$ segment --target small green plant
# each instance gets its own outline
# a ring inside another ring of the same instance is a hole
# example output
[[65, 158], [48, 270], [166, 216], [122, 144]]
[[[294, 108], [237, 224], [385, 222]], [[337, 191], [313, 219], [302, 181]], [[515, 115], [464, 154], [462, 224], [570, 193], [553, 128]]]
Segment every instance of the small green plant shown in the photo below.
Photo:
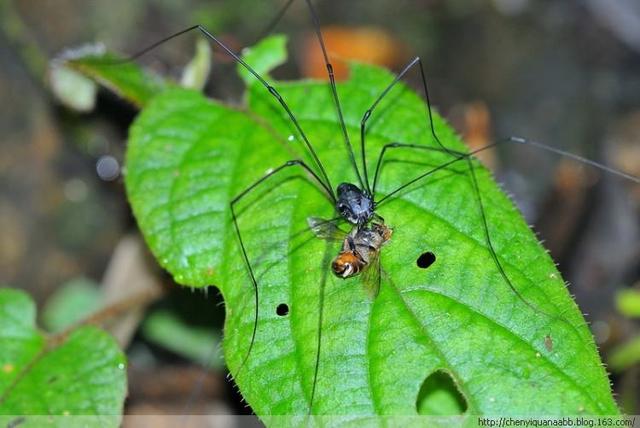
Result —
[[[230, 200], [270, 170], [291, 159], [305, 159], [299, 135], [275, 100], [244, 70], [239, 70], [247, 86], [244, 108], [233, 107], [163, 79], [149, 77], [133, 63], [114, 67], [114, 55], [89, 53], [57, 64], [103, 84], [143, 109], [130, 130], [127, 150], [125, 183], [128, 197], [145, 240], [159, 262], [179, 284], [192, 287], [217, 286], [226, 301], [224, 358], [245, 399], [258, 415], [415, 415], [445, 408], [449, 414], [488, 415], [616, 415], [618, 411], [591, 335], [552, 261], [508, 198], [498, 189], [489, 172], [477, 163], [477, 176], [496, 253], [525, 302], [504, 282], [487, 247], [479, 210], [465, 164], [449, 166], [380, 207], [379, 212], [395, 233], [382, 252], [383, 281], [379, 295], [372, 301], [362, 289], [358, 278], [342, 280], [332, 277], [328, 264], [339, 248], [315, 238], [307, 229], [308, 216], [332, 218], [334, 208], [310, 178], [295, 169], [252, 193], [238, 208], [239, 227], [258, 280], [259, 301], [257, 327], [255, 317], [256, 297], [231, 223]], [[334, 184], [356, 180], [350, 169], [330, 93], [325, 81], [275, 82], [317, 150]], [[434, 146], [425, 124], [425, 101], [401, 84], [377, 108], [367, 131], [367, 148], [372, 163], [384, 144], [392, 141]], [[349, 134], [358, 137], [361, 115], [394, 77], [390, 72], [370, 65], [350, 64], [350, 79], [337, 85]], [[385, 165], [380, 187], [381, 194], [452, 158], [442, 153], [397, 153]], [[270, 37], [245, 53], [245, 60], [264, 74], [286, 59], [284, 37]], [[435, 114], [436, 131], [447, 148], [467, 150], [445, 121]], [[427, 250], [438, 257], [427, 270], [417, 267], [416, 259]], [[288, 305], [288, 315], [276, 313], [280, 304]]]
[[[116, 426], [120, 425], [123, 402], [126, 392], [126, 359], [114, 339], [105, 332], [90, 326], [78, 326], [53, 335], [47, 335], [35, 327], [36, 310], [33, 301], [24, 292], [7, 288], [0, 288], [0, 423], [4, 426], [68, 426], [72, 424], [90, 424], [96, 426]], [[77, 420], [78, 415], [85, 417], [82, 421]]]
[[[621, 372], [640, 362], [640, 337], [636, 336], [624, 344], [612, 350], [608, 362], [614, 372]], [[617, 294], [616, 302], [618, 310], [621, 314], [630, 318], [640, 318], [640, 293], [637, 288], [630, 288], [622, 291]]]

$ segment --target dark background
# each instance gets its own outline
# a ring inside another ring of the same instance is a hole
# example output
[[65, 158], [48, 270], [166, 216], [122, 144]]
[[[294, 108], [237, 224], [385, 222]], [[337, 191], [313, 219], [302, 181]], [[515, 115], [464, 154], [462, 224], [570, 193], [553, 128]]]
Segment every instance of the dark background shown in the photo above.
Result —
[[[2, 145], [0, 160], [0, 283], [25, 289], [42, 305], [61, 285], [82, 276], [100, 282], [118, 241], [136, 229], [127, 205], [121, 179], [103, 180], [95, 173], [98, 160], [108, 155], [122, 164], [128, 123], [135, 117], [135, 109], [106, 93], [101, 94], [96, 111], [86, 114], [72, 113], [54, 101], [47, 83], [47, 62], [65, 48], [98, 41], [119, 52], [132, 53], [169, 34], [199, 22], [238, 50], [256, 40], [283, 1], [257, 0], [213, 1], [141, 0], [0, 0], [0, 125]], [[384, 31], [394, 47], [382, 61], [395, 70], [417, 54], [425, 64], [434, 105], [476, 146], [506, 135], [523, 136], [601, 161], [640, 176], [640, 3], [634, 0], [539, 1], [523, 0], [367, 0], [323, 0], [317, 3], [321, 22], [353, 30], [365, 25]], [[486, 158], [552, 253], [595, 334], [606, 363], [611, 350], [638, 334], [638, 323], [619, 315], [614, 303], [615, 291], [635, 285], [640, 279], [638, 210], [640, 187], [540, 152], [515, 147]], [[177, 409], [194, 391], [205, 412], [218, 405], [235, 412], [245, 411], [219, 368], [207, 376], [203, 391], [193, 389], [202, 372], [184, 360], [153, 345], [138, 335], [132, 344], [148, 350], [157, 384], [162, 374], [168, 376], [160, 398], [141, 387], [131, 395], [128, 410], [147, 405]], [[298, 0], [276, 29], [289, 35], [292, 62], [277, 72], [291, 79], [309, 71], [310, 58], [304, 43], [312, 29], [303, 1]], [[194, 35], [170, 41], [142, 61], [164, 73], [178, 75], [193, 53]], [[233, 102], [238, 100], [242, 90], [224, 55], [214, 55], [215, 64], [206, 92]], [[171, 303], [172, 312], [198, 303], [207, 316], [197, 322], [220, 325], [222, 308], [215, 305], [216, 294], [184, 293], [172, 288]], [[637, 363], [613, 373], [614, 389], [627, 412], [640, 413], [636, 392], [639, 378]], [[349, 49], [351, 42], [348, 32], [336, 38]], [[145, 375], [130, 380], [144, 386]], [[409, 76], [408, 81], [417, 88], [417, 76]], [[380, 52], [372, 42], [368, 53]], [[170, 280], [160, 274], [161, 281], [170, 286]]]

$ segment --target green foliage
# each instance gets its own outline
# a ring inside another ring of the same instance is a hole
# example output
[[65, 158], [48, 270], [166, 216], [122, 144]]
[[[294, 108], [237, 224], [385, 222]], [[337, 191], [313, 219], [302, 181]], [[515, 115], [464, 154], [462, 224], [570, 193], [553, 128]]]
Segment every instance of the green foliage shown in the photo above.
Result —
[[58, 289], [54, 295], [50, 297], [42, 311], [42, 324], [49, 332], [58, 333], [78, 322], [100, 308], [102, 297], [97, 284], [91, 280], [84, 278], [79, 278], [70, 281]]
[[[252, 65], [255, 71], [262, 76], [266, 76], [266, 74], [278, 66], [286, 62], [286, 38], [281, 35], [269, 37], [254, 47], [246, 48], [243, 52], [243, 60]], [[247, 85], [258, 84], [258, 80], [245, 68], [240, 65], [237, 69], [239, 74]]]
[[633, 289], [629, 289], [621, 291], [617, 294], [616, 299], [616, 304], [619, 311], [622, 314], [629, 317], [633, 317], [637, 318], [640, 317], [640, 291]]
[[[107, 88], [140, 108], [170, 84], [156, 74], [141, 69], [131, 62], [117, 55], [103, 52], [102, 48], [98, 46], [89, 46], [75, 50], [71, 50], [52, 62], [51, 70], [52, 76], [52, 85], [55, 91], [64, 103], [69, 105], [71, 100], [79, 95], [75, 92], [82, 88], [81, 94], [83, 98], [88, 90], [87, 85], [80, 79], [73, 77], [79, 74], [87, 77]], [[62, 85], [56, 76], [63, 76], [67, 78], [61, 82], [68, 82], [70, 78], [76, 85]]]
[[[308, 216], [334, 217], [334, 208], [305, 171], [292, 167], [268, 180], [236, 205], [239, 226], [259, 286], [259, 318], [253, 346], [248, 354], [254, 327], [255, 295], [231, 222], [230, 201], [269, 170], [297, 157], [313, 165], [297, 132], [274, 98], [259, 84], [249, 84], [246, 110], [240, 111], [187, 90], [167, 90], [151, 99], [131, 129], [127, 157], [126, 187], [137, 221], [154, 255], [179, 283], [195, 287], [216, 284], [224, 295], [227, 311], [224, 344], [225, 359], [243, 394], [258, 415], [308, 414], [343, 415], [409, 415], [429, 411], [432, 402], [419, 400], [424, 381], [433, 373], [448, 373], [452, 380], [427, 386], [429, 393], [455, 410], [456, 387], [470, 415], [614, 414], [618, 412], [589, 330], [552, 262], [508, 198], [497, 188], [488, 171], [474, 161], [494, 248], [508, 275], [528, 304], [511, 290], [498, 271], [486, 243], [479, 210], [466, 163], [460, 162], [443, 169], [379, 207], [379, 212], [395, 233], [382, 252], [383, 279], [379, 296], [372, 301], [361, 288], [359, 278], [340, 280], [329, 273], [329, 264], [340, 244], [317, 240], [307, 228]], [[356, 182], [344, 146], [327, 83], [305, 81], [274, 84], [292, 109], [322, 159], [334, 186], [343, 181]], [[379, 104], [370, 121], [367, 134], [368, 167], [371, 172], [383, 144], [394, 141], [437, 147], [427, 131], [424, 101], [403, 85], [398, 86]], [[349, 135], [357, 142], [361, 116], [394, 76], [376, 67], [351, 64], [351, 79], [338, 85]], [[399, 150], [392, 151], [382, 169], [379, 196], [425, 171], [452, 159], [446, 152]], [[269, 56], [263, 49], [275, 39], [268, 39], [252, 52], [251, 64], [264, 71], [285, 59], [276, 50]], [[462, 142], [437, 114], [434, 124], [442, 142], [451, 149], [466, 150]], [[417, 267], [416, 260], [425, 250], [434, 252], [438, 259], [427, 271]], [[276, 307], [285, 302], [291, 310], [287, 316], [276, 315]]]
[[[608, 363], [613, 371], [618, 372], [628, 369], [634, 365], [640, 363], [640, 336], [637, 336], [612, 350], [608, 359]], [[640, 293], [636, 288], [621, 290], [616, 297], [616, 303], [618, 311], [624, 315], [632, 318], [636, 318], [640, 317]]]
[[205, 86], [208, 79], [211, 67], [211, 48], [208, 42], [203, 39], [198, 39], [196, 46], [196, 52], [194, 57], [184, 69], [181, 80], [181, 85], [187, 88], [198, 89], [202, 90]]
[[221, 338], [209, 329], [195, 327], [186, 324], [170, 311], [158, 310], [149, 315], [141, 327], [145, 338], [165, 348], [208, 367], [222, 369], [224, 365], [220, 348]]
[[608, 361], [612, 370], [616, 372], [620, 372], [627, 369], [636, 364], [640, 363], [640, 337], [639, 335], [626, 343], [616, 348], [612, 351]]
[[60, 102], [72, 109], [81, 112], [87, 112], [92, 110], [95, 105], [97, 86], [91, 79], [67, 67], [61, 66], [51, 67], [49, 78], [52, 90]]
[[24, 415], [18, 419], [27, 426], [41, 426], [42, 419], [38, 415], [51, 415], [60, 417], [48, 419], [47, 423], [54, 426], [69, 426], [73, 419], [62, 416], [83, 415], [96, 415], [101, 426], [118, 426], [126, 389], [125, 358], [115, 342], [109, 335], [93, 327], [78, 328], [66, 335], [47, 337], [35, 328], [35, 305], [26, 294], [20, 291], [5, 288], [0, 290], [0, 416], [0, 420], [7, 424], [17, 415]]

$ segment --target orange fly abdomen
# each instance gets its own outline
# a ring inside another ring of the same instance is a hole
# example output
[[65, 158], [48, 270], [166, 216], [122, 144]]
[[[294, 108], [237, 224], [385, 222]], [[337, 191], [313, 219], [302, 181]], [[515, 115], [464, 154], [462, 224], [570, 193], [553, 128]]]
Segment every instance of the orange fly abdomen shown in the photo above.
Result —
[[332, 263], [332, 270], [335, 275], [343, 278], [347, 278], [355, 275], [359, 273], [363, 266], [364, 262], [359, 256], [355, 254], [351, 251], [342, 251], [334, 260]]

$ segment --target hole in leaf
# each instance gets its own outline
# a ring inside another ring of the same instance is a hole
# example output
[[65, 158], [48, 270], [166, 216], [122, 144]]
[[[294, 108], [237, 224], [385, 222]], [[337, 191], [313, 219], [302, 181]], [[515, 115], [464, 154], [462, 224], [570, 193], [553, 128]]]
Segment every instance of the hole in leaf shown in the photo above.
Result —
[[289, 311], [289, 308], [287, 304], [283, 303], [282, 303], [277, 306], [276, 311], [277, 315], [281, 316], [285, 316], [288, 315]]
[[461, 415], [466, 412], [468, 406], [466, 400], [459, 390], [450, 374], [444, 371], [437, 371], [430, 374], [423, 383], [419, 392], [416, 404], [418, 414], [423, 415], [433, 415], [444, 416]]
[[436, 258], [435, 254], [431, 252], [423, 252], [418, 258], [416, 262], [418, 267], [424, 269], [428, 268], [429, 267], [435, 262]]

